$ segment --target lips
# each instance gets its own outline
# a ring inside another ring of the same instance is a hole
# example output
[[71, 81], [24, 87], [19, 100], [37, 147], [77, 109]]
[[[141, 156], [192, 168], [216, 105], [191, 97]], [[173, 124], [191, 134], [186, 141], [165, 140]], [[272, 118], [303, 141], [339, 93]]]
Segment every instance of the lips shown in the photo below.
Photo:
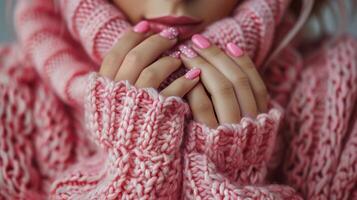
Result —
[[185, 16], [181, 16], [177, 17], [173, 16], [165, 16], [161, 17], [153, 18], [146, 19], [151, 22], [160, 23], [168, 25], [191, 25], [200, 24], [201, 22], [201, 20], [198, 20], [191, 17]]
[[174, 27], [178, 29], [180, 33], [180, 37], [185, 38], [186, 38], [194, 34], [197, 30], [202, 22], [202, 20], [195, 19], [191, 17], [185, 16], [162, 16], [164, 17], [150, 18], [146, 19], [150, 24], [152, 29], [156, 32], [159, 32], [168, 27]]

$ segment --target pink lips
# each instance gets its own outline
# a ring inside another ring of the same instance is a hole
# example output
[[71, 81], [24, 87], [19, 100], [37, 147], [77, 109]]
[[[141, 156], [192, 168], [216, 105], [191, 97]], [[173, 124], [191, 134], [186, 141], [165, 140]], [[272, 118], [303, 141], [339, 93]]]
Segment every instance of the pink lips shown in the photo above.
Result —
[[201, 23], [201, 20], [198, 20], [191, 17], [185, 16], [181, 16], [177, 17], [173, 16], [162, 16], [164, 17], [151, 18], [146, 20], [153, 22], [160, 23], [168, 25], [190, 25], [197, 24]]
[[198, 20], [191, 17], [185, 16], [178, 16], [180, 17], [174, 16], [163, 16], [161, 17], [145, 19], [150, 23], [151, 28], [156, 32], [159, 32], [168, 27], [174, 27], [178, 29], [181, 37], [185, 38], [189, 37], [194, 34], [197, 30], [198, 26], [202, 23], [202, 20]]

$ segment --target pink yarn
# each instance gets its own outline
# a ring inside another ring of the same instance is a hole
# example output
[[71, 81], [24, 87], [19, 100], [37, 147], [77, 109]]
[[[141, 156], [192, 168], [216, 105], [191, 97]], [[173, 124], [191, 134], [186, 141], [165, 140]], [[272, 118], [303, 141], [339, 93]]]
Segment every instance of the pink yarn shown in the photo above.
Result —
[[[349, 148], [353, 148], [351, 142], [355, 140], [354, 136], [355, 118], [352, 118], [353, 110], [356, 106], [357, 94], [357, 51], [356, 53], [357, 42], [350, 38], [343, 37], [338, 40], [324, 46], [319, 53], [312, 56], [306, 62], [309, 67], [302, 74], [302, 80], [299, 80], [298, 86], [293, 94], [292, 99], [289, 103], [287, 117], [292, 138], [290, 145], [290, 149], [285, 166], [285, 172], [289, 181], [309, 199], [318, 199], [344, 195], [341, 191], [350, 190], [353, 188], [343, 188], [337, 177], [341, 175], [336, 168], [347, 167], [345, 161], [339, 157], [344, 154], [343, 151], [350, 151]], [[352, 160], [348, 165], [349, 170], [353, 170], [355, 167]], [[355, 184], [357, 179], [350, 180]], [[320, 68], [322, 64], [325, 68]], [[344, 196], [346, 200], [348, 195]], [[332, 181], [337, 178], [336, 182]]]
[[[306, 60], [291, 46], [285, 49], [268, 69], [265, 78], [272, 97], [270, 110], [254, 119], [244, 118], [237, 124], [224, 124], [213, 130], [191, 119], [189, 106], [183, 99], [175, 97], [163, 98], [155, 89], [137, 89], [126, 81], [115, 82], [100, 76], [96, 73], [104, 56], [112, 47], [125, 29], [131, 26], [124, 18], [123, 14], [105, 0], [60, 0], [57, 8], [51, 0], [20, 0], [17, 5], [16, 16], [16, 26], [20, 44], [0, 48], [0, 199], [213, 199], [301, 199], [294, 189], [307, 199], [323, 198], [350, 199], [356, 196], [357, 171], [354, 166], [356, 162], [356, 116], [353, 112], [357, 96], [356, 41], [345, 36], [331, 44], [325, 45], [312, 57]], [[236, 43], [252, 57], [258, 66], [263, 63], [273, 43], [275, 33], [288, 5], [289, 0], [246, 0], [239, 5], [233, 15], [209, 26], [203, 33], [221, 47], [230, 42]], [[283, 161], [284, 174], [280, 173], [275, 177], [270, 174], [279, 164], [279, 160]], [[269, 184], [268, 175], [283, 181], [287, 185]], [[277, 103], [286, 109], [286, 118], [282, 121], [282, 109]], [[279, 126], [288, 127], [278, 132]]]
[[[253, 57], [257, 60], [258, 64], [264, 59], [271, 44], [274, 29], [268, 27], [273, 27], [279, 23], [284, 12], [290, 0], [250, 0], [242, 3], [236, 10], [233, 16], [224, 19], [208, 27], [204, 34], [219, 45], [223, 46], [230, 42], [234, 42], [242, 47]], [[66, 23], [69, 30], [73, 37], [80, 41], [84, 46], [88, 54], [96, 61], [100, 64], [104, 56], [111, 48], [120, 36], [130, 25], [125, 19], [123, 14], [119, 12], [117, 8], [110, 4], [105, 0], [92, 0], [88, 1], [80, 0], [60, 0], [62, 13], [65, 17]], [[250, 41], [257, 45], [246, 46]], [[248, 38], [254, 34], [255, 38]], [[91, 12], [88, 14], [89, 9]]]

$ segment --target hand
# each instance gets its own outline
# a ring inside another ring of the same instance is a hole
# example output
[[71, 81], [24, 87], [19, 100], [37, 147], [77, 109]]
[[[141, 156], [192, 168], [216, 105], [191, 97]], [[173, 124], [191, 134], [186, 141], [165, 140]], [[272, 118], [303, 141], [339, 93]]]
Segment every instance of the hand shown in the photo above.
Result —
[[186, 67], [191, 68], [194, 66], [202, 70], [201, 78], [202, 84], [198, 84], [195, 88], [190, 91], [187, 96], [192, 112], [194, 119], [199, 122], [204, 123], [211, 127], [216, 127], [220, 124], [229, 123], [239, 123], [242, 117], [256, 117], [259, 113], [267, 111], [267, 102], [268, 100], [267, 91], [264, 83], [256, 69], [254, 64], [250, 58], [244, 54], [242, 50], [232, 43], [227, 45], [228, 54], [224, 52], [216, 46], [210, 43], [208, 39], [201, 35], [196, 35], [192, 38], [194, 50], [186, 46], [180, 46], [182, 60]]
[[[150, 29], [149, 24], [144, 21], [135, 26], [133, 30], [130, 30], [123, 35], [109, 53], [105, 57], [100, 70], [99, 74], [107, 77], [116, 81], [127, 80], [132, 84], [139, 88], [149, 88], [149, 87], [157, 89], [160, 85], [168, 76], [179, 68], [182, 64], [180, 60], [169, 56], [165, 57], [159, 58], [161, 54], [174, 46], [177, 42], [178, 33], [176, 29], [171, 28], [164, 30], [159, 34], [153, 35], [149, 33]], [[186, 76], [177, 79], [159, 93], [164, 96], [177, 96], [182, 97], [196, 85], [199, 81], [199, 77], [200, 71], [198, 69], [190, 71]]]

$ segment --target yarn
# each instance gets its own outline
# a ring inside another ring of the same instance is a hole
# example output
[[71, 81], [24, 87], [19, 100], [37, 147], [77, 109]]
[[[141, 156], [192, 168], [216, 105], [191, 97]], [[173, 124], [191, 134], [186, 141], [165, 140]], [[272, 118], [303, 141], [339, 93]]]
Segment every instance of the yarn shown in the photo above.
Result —
[[[356, 101], [356, 41], [346, 36], [324, 46], [309, 59], [305, 59], [291, 46], [283, 50], [277, 60], [273, 60], [264, 77], [271, 92], [270, 112], [259, 114], [255, 119], [243, 118], [239, 124], [223, 124], [214, 130], [192, 120], [188, 104], [181, 98], [160, 96], [158, 91], [151, 88], [138, 89], [126, 81], [114, 82], [96, 73], [103, 58], [124, 31], [131, 26], [113, 5], [104, 0], [60, 0], [57, 8], [51, 0], [20, 0], [16, 8], [16, 27], [20, 45], [0, 48], [0, 171], [0, 198], [9, 199], [210, 199], [301, 199], [297, 193], [306, 198], [353, 198], [357, 194], [355, 186], [357, 174], [350, 162], [355, 164], [355, 116], [352, 112]], [[209, 26], [203, 33], [221, 48], [230, 42], [234, 42], [246, 51], [260, 68], [272, 46], [275, 33], [289, 3], [283, 0], [246, 0], [239, 5], [232, 15]], [[274, 178], [284, 181], [286, 185], [270, 184], [267, 175], [277, 155], [284, 163], [283, 172]], [[285, 148], [277, 148], [277, 139], [285, 137], [288, 150], [283, 160]], [[282, 111], [277, 102], [287, 110], [283, 121]], [[288, 128], [279, 130], [281, 124]]]

